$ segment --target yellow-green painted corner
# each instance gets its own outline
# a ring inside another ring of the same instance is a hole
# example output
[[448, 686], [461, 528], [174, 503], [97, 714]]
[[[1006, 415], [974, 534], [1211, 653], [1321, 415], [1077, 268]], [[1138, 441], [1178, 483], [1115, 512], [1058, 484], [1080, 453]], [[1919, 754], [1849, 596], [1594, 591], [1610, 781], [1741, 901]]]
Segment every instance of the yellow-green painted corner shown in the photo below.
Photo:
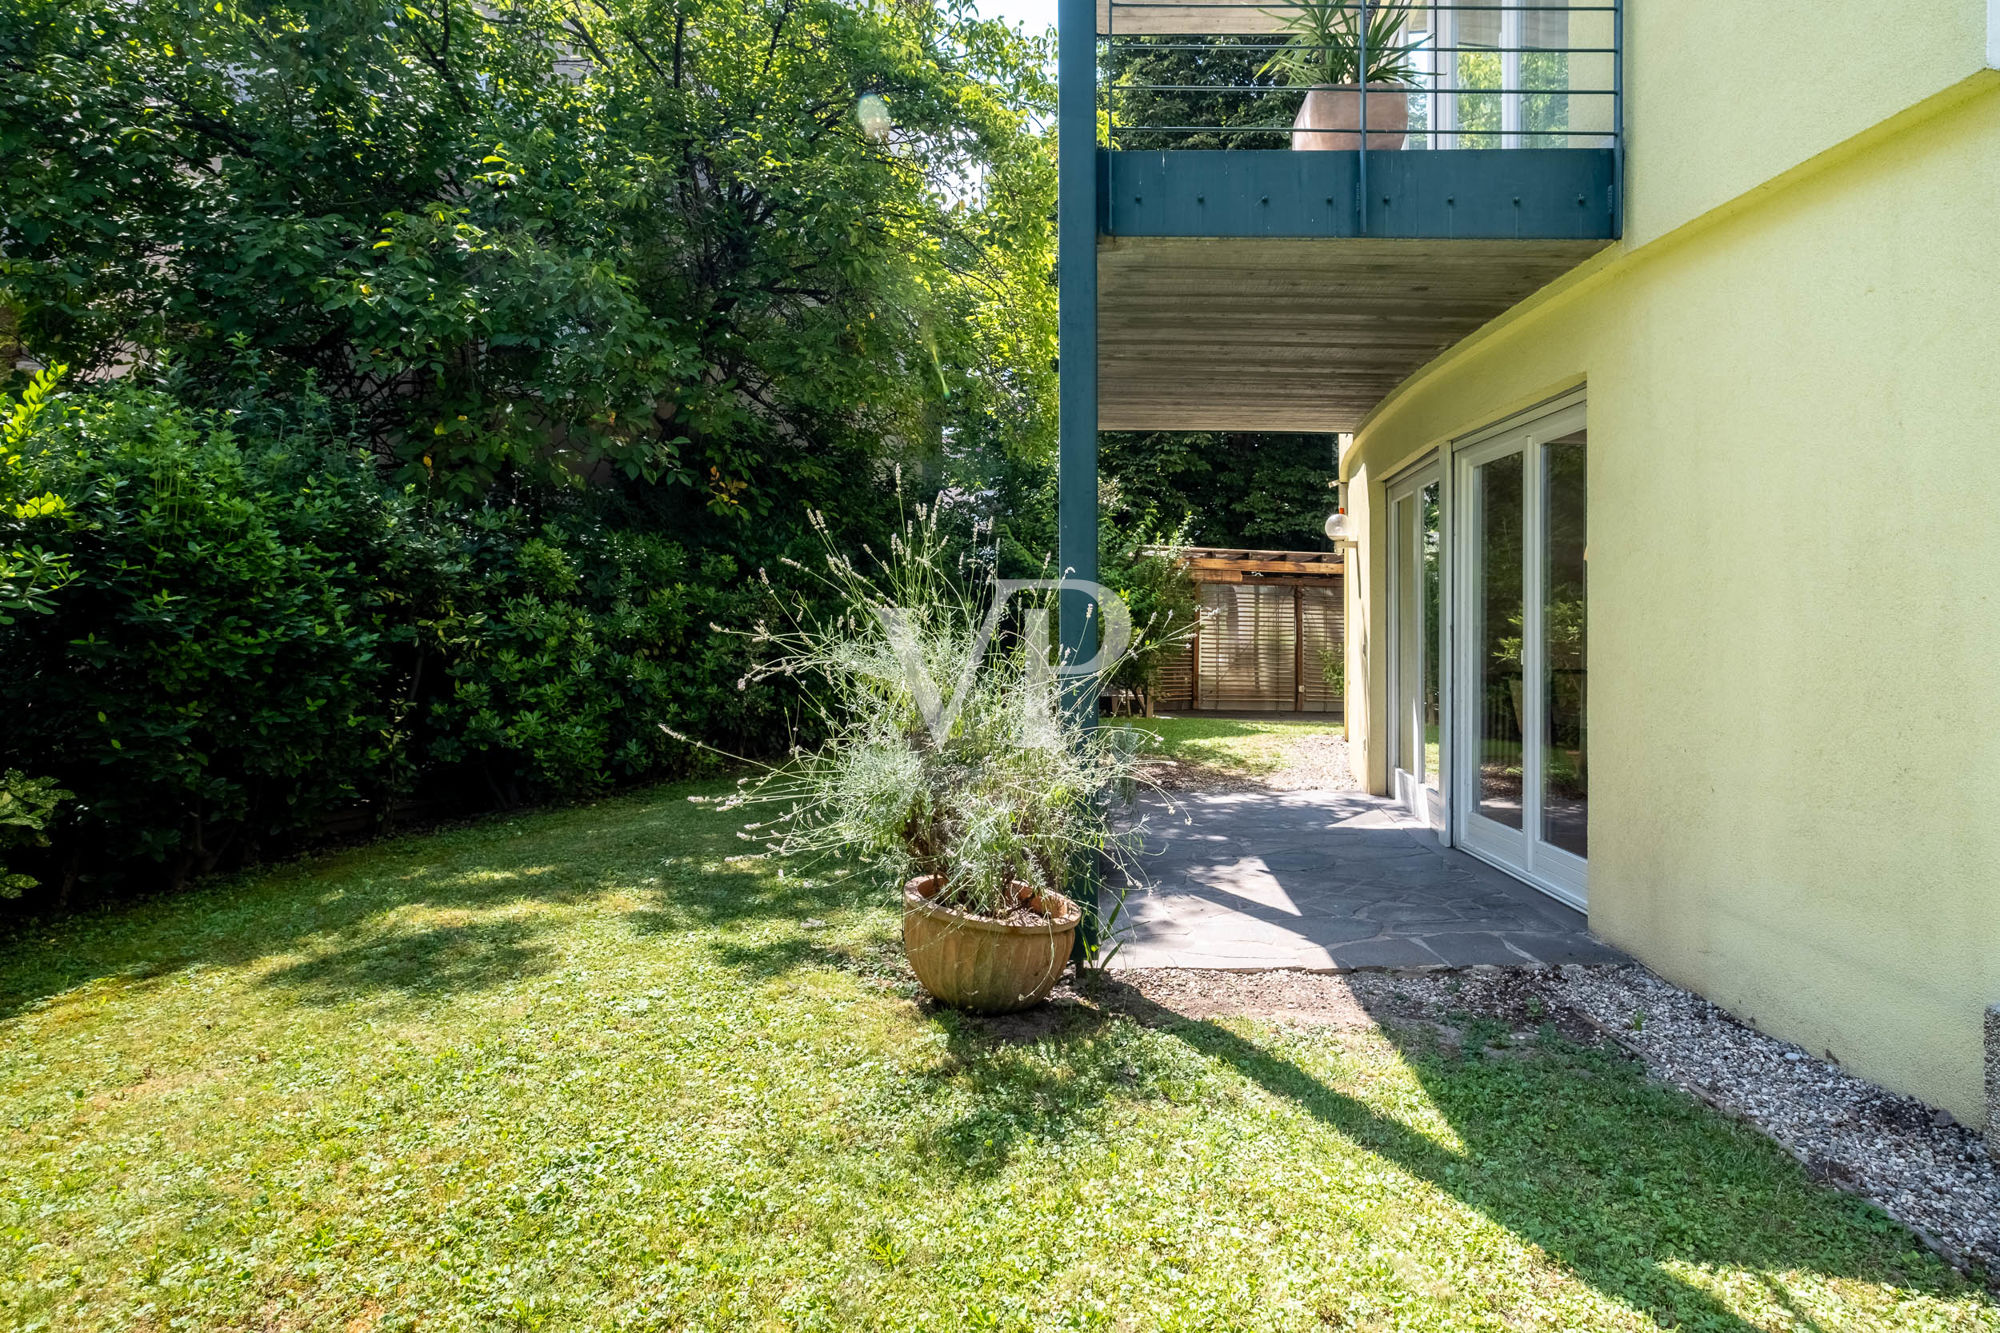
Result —
[[1374, 412], [1343, 461], [1348, 504], [1365, 534], [1349, 580], [1352, 750], [1364, 783], [1386, 790], [1384, 663], [1370, 645], [1386, 642], [1384, 482], [1426, 452], [1575, 384], [1587, 383], [1590, 438], [1591, 924], [1606, 939], [1763, 1027], [1972, 1121], [1983, 1112], [1981, 1016], [2000, 991], [2000, 573], [2000, 287], [2000, 75], [1971, 75], [1647, 244], [1611, 252], [1440, 357]]

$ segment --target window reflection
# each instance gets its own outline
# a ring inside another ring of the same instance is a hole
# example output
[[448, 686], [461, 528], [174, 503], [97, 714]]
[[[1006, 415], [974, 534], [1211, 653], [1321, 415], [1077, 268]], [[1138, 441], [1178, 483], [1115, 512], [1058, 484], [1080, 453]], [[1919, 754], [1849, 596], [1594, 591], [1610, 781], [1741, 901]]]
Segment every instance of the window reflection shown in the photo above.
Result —
[[1419, 495], [1421, 530], [1419, 593], [1421, 600], [1420, 621], [1422, 638], [1420, 694], [1421, 768], [1417, 770], [1420, 780], [1435, 791], [1439, 786], [1440, 700], [1441, 606], [1440, 483], [1434, 482], [1422, 488]]
[[1523, 582], [1524, 455], [1516, 452], [1478, 467], [1476, 474], [1480, 554], [1476, 609], [1479, 680], [1476, 693], [1474, 735], [1478, 746], [1477, 813], [1509, 828], [1522, 829], [1524, 713], [1522, 658]]
[[1545, 522], [1543, 600], [1543, 652], [1546, 726], [1542, 760], [1542, 839], [1580, 857], [1587, 856], [1587, 710], [1586, 643], [1587, 577], [1585, 432], [1580, 431], [1543, 445], [1542, 462]]

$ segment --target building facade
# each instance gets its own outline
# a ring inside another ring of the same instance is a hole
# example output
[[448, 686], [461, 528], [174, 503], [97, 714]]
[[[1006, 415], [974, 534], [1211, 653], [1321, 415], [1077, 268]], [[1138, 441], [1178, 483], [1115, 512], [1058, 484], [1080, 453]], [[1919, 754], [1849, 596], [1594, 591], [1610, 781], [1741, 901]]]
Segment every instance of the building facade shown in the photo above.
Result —
[[[1354, 546], [1347, 557], [1347, 727], [1360, 780], [1402, 799], [1453, 843], [1584, 909], [1599, 936], [1754, 1024], [1974, 1123], [1985, 1116], [1983, 1016], [2000, 989], [2000, 602], [2000, 82], [2000, 0], [1629, 1], [1570, 7], [1559, 35], [1537, 31], [1548, 5], [1423, 6], [1408, 135], [1393, 151], [1292, 153], [1343, 161], [1356, 212], [1327, 230], [1136, 237], [1118, 231], [1182, 170], [1211, 211], [1231, 153], [1206, 155], [1098, 153], [1101, 422], [1255, 428], [1265, 407], [1275, 428], [1352, 431], [1341, 469]], [[1205, 266], [1297, 314], [1259, 342], [1220, 297], [1218, 359], [1243, 402], [1187, 408], [1183, 343], [1148, 346], [1143, 314]], [[1466, 93], [1457, 45], [1494, 47], [1503, 72], [1481, 103]], [[1257, 374], [1257, 349], [1295, 336], [1322, 353]], [[1233, 171], [1274, 210], [1283, 191], [1244, 156]], [[1184, 398], [1150, 392], [1140, 369], [1150, 353]], [[1348, 198], [1320, 175], [1302, 192], [1340, 213]], [[1609, 106], [1580, 103], [1583, 82], [1611, 85]], [[1115, 43], [1122, 0], [1096, 23]], [[1610, 177], [1601, 218], [1593, 173]]]

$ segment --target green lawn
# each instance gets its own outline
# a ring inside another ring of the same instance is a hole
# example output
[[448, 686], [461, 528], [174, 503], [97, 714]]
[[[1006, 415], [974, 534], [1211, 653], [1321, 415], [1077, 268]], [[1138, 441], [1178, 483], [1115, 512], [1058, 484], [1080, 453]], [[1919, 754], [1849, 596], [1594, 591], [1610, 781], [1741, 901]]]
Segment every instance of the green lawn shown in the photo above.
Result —
[[721, 817], [686, 804], [685, 787], [379, 845], [20, 935], [0, 950], [0, 1320], [6, 1328], [1257, 1329], [2000, 1329], [1997, 1309], [1873, 1208], [1821, 1189], [1759, 1136], [1645, 1080], [1619, 1058], [1559, 1041], [1444, 1049], [1421, 1034], [1286, 1030], [1075, 1005], [1002, 1031], [918, 1005], [903, 981], [890, 915], [874, 896], [744, 860]]
[[1187, 716], [1118, 719], [1116, 723], [1149, 731], [1161, 737], [1161, 748], [1157, 753], [1171, 758], [1233, 773], [1256, 776], [1272, 773], [1283, 767], [1293, 743], [1305, 735], [1340, 734], [1343, 726], [1336, 715], [1309, 715], [1305, 720]]

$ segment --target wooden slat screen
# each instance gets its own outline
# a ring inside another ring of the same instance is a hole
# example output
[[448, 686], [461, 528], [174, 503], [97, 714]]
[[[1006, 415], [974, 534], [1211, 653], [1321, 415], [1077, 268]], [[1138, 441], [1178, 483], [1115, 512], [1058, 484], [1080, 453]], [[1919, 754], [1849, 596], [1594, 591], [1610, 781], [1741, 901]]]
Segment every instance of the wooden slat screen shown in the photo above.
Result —
[[[1164, 665], [1156, 700], [1158, 708], [1234, 711], [1340, 713], [1342, 699], [1326, 684], [1322, 664], [1326, 655], [1343, 653], [1344, 613], [1340, 580], [1303, 587], [1288, 583], [1205, 583], [1200, 586], [1204, 619], [1199, 635], [1199, 670], [1192, 645]], [[1197, 683], [1199, 698], [1191, 697]]]
[[1202, 628], [1199, 709], [1291, 712], [1294, 706], [1293, 646], [1294, 612], [1290, 587], [1245, 583], [1202, 585], [1203, 605], [1208, 614]]
[[1193, 707], [1194, 661], [1195, 644], [1187, 639], [1170, 653], [1162, 665], [1154, 701], [1156, 708], [1169, 711], [1189, 709]]
[[1328, 686], [1322, 664], [1328, 654], [1337, 657], [1344, 653], [1344, 602], [1341, 585], [1336, 582], [1331, 587], [1308, 586], [1301, 589], [1304, 632], [1304, 711], [1340, 713], [1342, 698]]

